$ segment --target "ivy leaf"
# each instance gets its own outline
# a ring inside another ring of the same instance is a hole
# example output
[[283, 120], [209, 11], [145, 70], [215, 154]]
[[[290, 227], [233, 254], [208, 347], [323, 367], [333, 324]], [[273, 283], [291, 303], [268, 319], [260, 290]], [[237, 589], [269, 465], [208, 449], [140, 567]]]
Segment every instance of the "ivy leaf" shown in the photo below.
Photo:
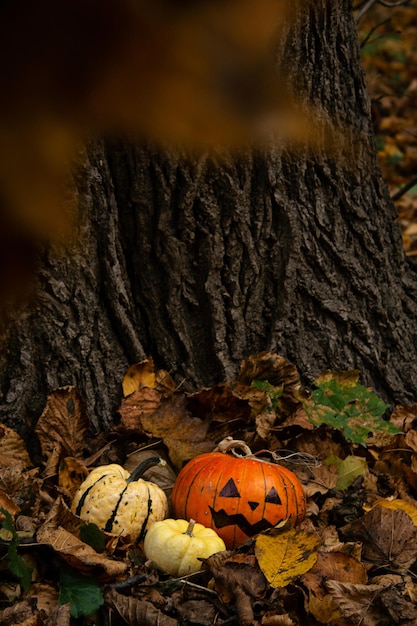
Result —
[[369, 433], [382, 432], [393, 434], [401, 433], [392, 423], [384, 421], [382, 418], [387, 406], [378, 396], [358, 382], [359, 373], [355, 371], [349, 372], [325, 372], [314, 383], [317, 389], [313, 391], [310, 398], [303, 400], [304, 409], [310, 421], [316, 426], [326, 424], [343, 432], [345, 438], [355, 443], [365, 445]]
[[92, 615], [104, 602], [102, 591], [96, 579], [84, 576], [74, 570], [62, 569], [60, 575], [60, 591], [59, 600], [61, 605], [69, 603], [71, 616], [75, 618]]
[[20, 580], [20, 583], [24, 591], [28, 591], [31, 581], [33, 569], [30, 567], [18, 553], [17, 549], [19, 544], [19, 538], [9, 511], [0, 506], [0, 511], [5, 517], [0, 526], [11, 533], [12, 538], [8, 547], [8, 553], [7, 551], [10, 572]]

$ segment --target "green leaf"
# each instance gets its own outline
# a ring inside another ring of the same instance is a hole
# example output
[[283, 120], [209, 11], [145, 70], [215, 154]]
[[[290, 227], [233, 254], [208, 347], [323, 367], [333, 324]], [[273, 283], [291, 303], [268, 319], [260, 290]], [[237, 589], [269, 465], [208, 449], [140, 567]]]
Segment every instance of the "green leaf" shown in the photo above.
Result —
[[89, 545], [95, 550], [100, 553], [104, 551], [105, 547], [105, 538], [104, 534], [95, 523], [90, 523], [84, 525], [80, 527], [80, 539]]
[[31, 581], [33, 569], [30, 567], [18, 553], [17, 549], [19, 544], [19, 540], [17, 532], [14, 525], [13, 520], [9, 512], [1, 506], [0, 511], [5, 517], [5, 520], [3, 520], [1, 526], [11, 534], [12, 538], [9, 545], [7, 554], [9, 563], [10, 572], [19, 579], [21, 585], [24, 591], [28, 591]]
[[24, 591], [28, 591], [31, 583], [33, 568], [29, 566], [19, 554], [18, 555], [17, 548], [18, 542], [13, 540], [9, 546], [8, 550], [9, 568], [12, 574], [19, 578], [21, 586]]
[[280, 397], [283, 395], [284, 390], [284, 386], [276, 387], [274, 386], [266, 380], [253, 380], [251, 385], [259, 390], [264, 392], [269, 395], [272, 404], [272, 408], [275, 409], [278, 407]]
[[335, 456], [333, 452], [325, 461], [326, 465], [336, 465], [338, 472], [338, 479], [334, 489], [339, 490], [345, 490], [351, 485], [358, 476], [364, 475], [367, 465], [366, 460], [362, 458], [352, 455], [347, 457], [343, 460]]
[[355, 443], [365, 445], [366, 440], [370, 433], [382, 432], [397, 435], [400, 431], [391, 423], [383, 420], [382, 417], [387, 407], [379, 397], [371, 391], [357, 382], [358, 372], [351, 372], [325, 372], [314, 383], [317, 388], [311, 395], [311, 397], [303, 400], [303, 406], [311, 422], [316, 426], [326, 424], [343, 432], [345, 438]]
[[59, 601], [61, 605], [69, 603], [71, 616], [75, 618], [94, 614], [104, 602], [103, 594], [99, 585], [95, 578], [84, 576], [74, 570], [65, 568], [61, 570], [59, 583], [60, 589]]

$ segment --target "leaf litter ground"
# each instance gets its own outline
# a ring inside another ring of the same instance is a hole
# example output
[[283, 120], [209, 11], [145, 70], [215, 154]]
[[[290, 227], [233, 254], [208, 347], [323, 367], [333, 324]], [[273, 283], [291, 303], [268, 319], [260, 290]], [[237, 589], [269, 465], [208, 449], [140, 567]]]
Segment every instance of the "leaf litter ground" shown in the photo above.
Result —
[[406, 253], [417, 262], [417, 167], [417, 3], [413, 0], [402, 6], [388, 6], [395, 3], [374, 3], [370, 10], [366, 12], [359, 22], [359, 36], [362, 43], [362, 61], [365, 69], [368, 88], [372, 101], [372, 108], [379, 160], [384, 179], [393, 195], [410, 182], [414, 181], [412, 187], [395, 202], [403, 234], [403, 240]]
[[[236, 379], [190, 395], [182, 391], [165, 371], [155, 370], [151, 358], [129, 369], [122, 384], [125, 394], [117, 419], [107, 434], [93, 434], [82, 399], [73, 387], [60, 388], [50, 395], [36, 430], [39, 446], [39, 466], [34, 468], [21, 437], [3, 424], [0, 433], [0, 484], [2, 576], [0, 586], [0, 624], [64, 625], [73, 623], [89, 625], [230, 625], [380, 625], [399, 624], [416, 625], [417, 565], [417, 405], [396, 408], [389, 420], [384, 419], [386, 407], [372, 391], [360, 385], [359, 372], [323, 372], [312, 391], [304, 389], [295, 366], [279, 355], [266, 352], [246, 358]], [[177, 579], [155, 569], [145, 558], [142, 544], [105, 533], [74, 516], [69, 509], [75, 491], [93, 466], [119, 462], [130, 471], [148, 455], [165, 457], [167, 466], [151, 468], [145, 478], [159, 484], [169, 496], [179, 468], [199, 453], [211, 451], [228, 436], [246, 441], [256, 456], [287, 467], [297, 474], [303, 485], [307, 501], [307, 518], [295, 529], [284, 522], [233, 550], [215, 554], [203, 563], [201, 572]], [[359, 418], [360, 413], [366, 415], [366, 430]]]
[[[40, 446], [39, 465], [34, 467], [20, 435], [0, 425], [0, 489], [1, 533], [0, 624], [50, 625], [86, 624], [91, 625], [261, 624], [266, 625], [417, 625], [417, 405], [396, 408], [389, 421], [383, 419], [386, 406], [375, 395], [360, 385], [358, 372], [323, 373], [311, 395], [302, 388], [295, 366], [277, 355], [261, 354], [244, 361], [239, 378], [189, 396], [181, 392], [166, 372], [155, 371], [151, 359], [130, 368], [123, 382], [124, 398], [115, 427], [106, 435], [93, 434], [83, 401], [71, 386], [52, 393], [36, 430]], [[178, 580], [157, 571], [144, 557], [143, 546], [104, 533], [81, 522], [68, 510], [73, 494], [92, 467], [116, 461], [131, 471], [147, 455], [161, 454], [169, 462], [165, 468], [151, 468], [146, 478], [158, 483], [169, 495], [179, 467], [197, 454], [213, 450], [228, 435], [245, 440], [257, 456], [285, 465], [298, 475], [306, 492], [309, 514], [296, 530], [284, 526], [263, 533], [234, 551], [217, 554], [204, 563], [201, 572]], [[359, 23], [363, 62], [372, 102], [378, 155], [385, 181], [393, 195], [417, 175], [417, 8], [414, 2], [393, 8], [374, 3]], [[396, 201], [406, 254], [417, 260], [417, 184]]]

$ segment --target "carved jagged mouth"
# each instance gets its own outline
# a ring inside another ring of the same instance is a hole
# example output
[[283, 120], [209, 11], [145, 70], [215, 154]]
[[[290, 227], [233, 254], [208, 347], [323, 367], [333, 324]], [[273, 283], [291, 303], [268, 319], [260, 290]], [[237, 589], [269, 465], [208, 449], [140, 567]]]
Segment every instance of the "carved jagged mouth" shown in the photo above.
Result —
[[250, 524], [244, 515], [240, 513], [230, 515], [223, 509], [216, 511], [211, 507], [209, 506], [215, 526], [219, 529], [231, 525], [237, 525], [243, 533], [244, 533], [249, 537], [253, 536], [274, 525], [264, 518], [254, 524]]

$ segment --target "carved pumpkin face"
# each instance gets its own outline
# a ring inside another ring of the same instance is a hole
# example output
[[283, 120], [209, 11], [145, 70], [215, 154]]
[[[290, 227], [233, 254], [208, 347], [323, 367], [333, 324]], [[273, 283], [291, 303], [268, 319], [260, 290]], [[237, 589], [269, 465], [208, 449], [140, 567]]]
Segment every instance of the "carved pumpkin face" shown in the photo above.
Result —
[[294, 525], [305, 516], [305, 498], [301, 484], [295, 474], [283, 467], [251, 458], [232, 456], [219, 452], [198, 456], [188, 463], [179, 474], [172, 493], [172, 506], [175, 516], [184, 519], [193, 519], [207, 527], [212, 527], [225, 542], [228, 549], [244, 543], [247, 539], [289, 518]]

